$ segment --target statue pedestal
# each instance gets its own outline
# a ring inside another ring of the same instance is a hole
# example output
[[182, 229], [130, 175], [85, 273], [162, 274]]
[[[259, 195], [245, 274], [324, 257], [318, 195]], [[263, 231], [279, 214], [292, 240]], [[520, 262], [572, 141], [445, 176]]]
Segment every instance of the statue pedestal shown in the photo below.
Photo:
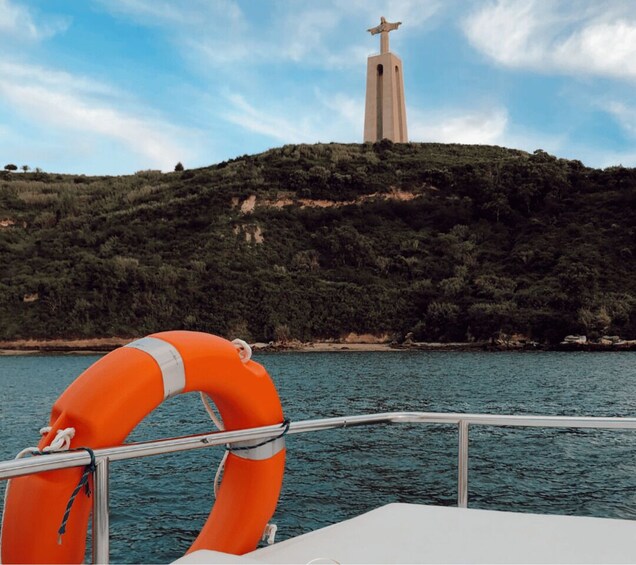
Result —
[[364, 142], [375, 142], [386, 138], [397, 143], [408, 143], [405, 100], [402, 73], [402, 62], [396, 55], [386, 52], [368, 58], [365, 115]]

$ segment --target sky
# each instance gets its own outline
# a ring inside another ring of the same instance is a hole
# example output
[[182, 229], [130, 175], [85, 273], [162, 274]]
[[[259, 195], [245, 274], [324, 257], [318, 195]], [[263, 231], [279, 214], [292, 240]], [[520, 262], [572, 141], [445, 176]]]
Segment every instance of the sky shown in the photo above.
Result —
[[0, 161], [60, 173], [120, 175], [148, 169], [173, 170], [178, 161], [190, 169], [292, 143], [362, 142], [367, 56], [379, 53], [379, 37], [366, 32], [384, 17], [403, 24], [390, 35], [390, 50], [402, 59], [409, 137], [414, 142], [472, 143], [498, 145], [532, 151], [539, 149], [595, 167], [636, 166], [636, 12], [634, 0], [0, 0]]

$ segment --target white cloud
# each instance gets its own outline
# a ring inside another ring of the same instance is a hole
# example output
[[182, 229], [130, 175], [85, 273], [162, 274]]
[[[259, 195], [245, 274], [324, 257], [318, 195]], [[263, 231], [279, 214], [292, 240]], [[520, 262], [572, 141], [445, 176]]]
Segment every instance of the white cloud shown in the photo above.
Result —
[[599, 155], [597, 152], [589, 157], [593, 160], [591, 165], [600, 168], [604, 168], [616, 166], [631, 167], [636, 167], [636, 152], [624, 151], [626, 152], [604, 152]]
[[531, 69], [535, 71], [607, 76], [615, 78], [636, 78], [636, 16], [633, 10], [633, 2], [622, 0], [610, 0], [600, 3], [595, 0], [578, 0], [575, 8], [569, 0], [496, 0], [483, 5], [463, 21], [463, 31], [474, 47], [496, 62], [507, 67]]
[[625, 150], [616, 150], [585, 144], [572, 143], [565, 147], [559, 152], [555, 152], [546, 147], [545, 149], [549, 152], [566, 158], [579, 160], [587, 166], [601, 169], [620, 165], [626, 167], [636, 167], [636, 151], [627, 149]]
[[557, 67], [568, 68], [588, 74], [608, 75], [617, 78], [631, 77], [636, 79], [636, 21], [629, 22], [622, 20], [612, 22], [591, 23], [559, 44], [555, 45], [554, 60]]
[[540, 149], [556, 156], [568, 158], [581, 158], [573, 149], [572, 142], [565, 133], [557, 134], [549, 134], [533, 127], [524, 126], [517, 123], [510, 123], [502, 137], [497, 144], [502, 146], [524, 150], [531, 153], [538, 149]]
[[481, 111], [469, 110], [447, 110], [431, 112], [422, 112], [414, 109], [409, 112], [409, 139], [413, 141], [430, 141], [444, 143], [482, 144], [502, 144], [508, 123], [507, 110], [500, 108], [495, 109]]
[[4, 76], [6, 81], [10, 77], [12, 82], [22, 84], [31, 84], [38, 83], [42, 86], [56, 90], [63, 89], [90, 94], [111, 95], [122, 95], [118, 91], [107, 85], [94, 80], [79, 76], [66, 72], [35, 65], [21, 63], [10, 61], [0, 61], [0, 75]]
[[632, 152], [614, 153], [581, 143], [568, 137], [567, 133], [552, 134], [511, 121], [505, 108], [496, 107], [489, 110], [459, 109], [425, 112], [414, 109], [409, 112], [409, 139], [413, 141], [428, 142], [496, 145], [523, 150], [532, 153], [539, 148], [559, 157], [582, 160], [587, 166], [604, 167], [621, 163], [626, 166], [633, 166], [636, 162], [636, 153]]
[[246, 60], [262, 52], [263, 47], [255, 30], [250, 29], [239, 4], [234, 0], [189, 0], [185, 2], [177, 0], [93, 0], [113, 15], [130, 19], [140, 26], [163, 28], [167, 37], [178, 47], [185, 57], [195, 61], [198, 66], [209, 64], [220, 66]]
[[37, 21], [32, 11], [23, 5], [15, 3], [11, 0], [0, 0], [0, 40], [11, 37], [13, 41], [28, 39], [26, 40], [38, 41], [42, 40], [64, 31], [68, 28], [70, 21], [66, 18], [56, 17], [50, 18], [45, 22]]
[[126, 16], [143, 25], [162, 26], [185, 56], [197, 62], [220, 66], [236, 62], [261, 64], [268, 60], [275, 64], [285, 61], [316, 68], [337, 69], [360, 66], [366, 56], [378, 46], [366, 35], [366, 29], [376, 24], [381, 14], [386, 15], [391, 21], [401, 19], [405, 24], [399, 32], [403, 35], [416, 32], [443, 6], [441, 0], [432, 0], [424, 4], [415, 0], [322, 0], [318, 2], [311, 0], [273, 0], [268, 3], [269, 12], [264, 20], [249, 20], [235, 0], [191, 0], [186, 3], [172, 0], [95, 0], [112, 13]]
[[251, 132], [257, 133], [285, 143], [304, 142], [312, 141], [311, 136], [307, 132], [306, 119], [299, 121], [274, 114], [270, 111], [257, 108], [248, 102], [241, 94], [230, 94], [227, 101], [231, 104], [232, 109], [224, 113], [224, 118], [228, 121], [237, 125]]
[[325, 51], [328, 46], [327, 38], [333, 34], [334, 29], [339, 23], [341, 17], [337, 14], [326, 4], [322, 4], [322, 9], [311, 9], [298, 12], [289, 11], [283, 21], [281, 42], [280, 47], [282, 56], [296, 62], [302, 61], [313, 53], [319, 53]]
[[361, 101], [349, 97], [341, 93], [329, 94], [318, 91], [315, 94], [316, 100], [312, 107], [312, 112], [308, 113], [302, 104], [296, 107], [275, 105], [261, 100], [258, 106], [246, 100], [244, 96], [234, 93], [226, 97], [232, 109], [224, 111], [222, 118], [248, 131], [260, 134], [282, 143], [346, 142], [360, 141], [362, 134], [362, 118]]
[[239, 24], [243, 21], [243, 14], [235, 0], [188, 0], [187, 2], [171, 0], [97, 0], [103, 7], [112, 13], [128, 16], [141, 24], [162, 25], [174, 27], [185, 24], [189, 26], [204, 27], [213, 33], [225, 30], [230, 23]]
[[238, 42], [231, 49], [226, 47], [223, 41], [215, 36], [195, 35], [180, 37], [178, 41], [180, 48], [188, 58], [192, 59], [196, 65], [201, 67], [209, 65], [217, 66], [225, 66], [231, 63], [241, 62], [249, 58], [252, 53], [261, 53], [252, 40]]
[[364, 99], [361, 92], [360, 97], [352, 97], [343, 93], [324, 93], [318, 90], [316, 93], [317, 98], [324, 108], [326, 114], [325, 118], [329, 120], [330, 124], [337, 124], [343, 128], [342, 134], [345, 139], [351, 140], [351, 133], [347, 134], [347, 132], [352, 132], [359, 130], [359, 135], [362, 137], [364, 121]]
[[[175, 139], [183, 139], [188, 133], [143, 112], [123, 109], [117, 106], [127, 102], [113, 98], [114, 90], [88, 79], [53, 70], [12, 63], [1, 63], [0, 68], [0, 96], [13, 108], [33, 123], [44, 125], [69, 134], [69, 143], [73, 148], [99, 138], [106, 138], [117, 143], [127, 151], [139, 155], [143, 167], [171, 168], [176, 160], [187, 157], [186, 152]], [[12, 68], [23, 80], [16, 80], [14, 75], [2, 72]], [[107, 101], [102, 94], [112, 95]]]
[[332, 2], [336, 9], [343, 10], [350, 14], [365, 14], [368, 19], [368, 28], [378, 24], [380, 16], [384, 16], [390, 21], [401, 21], [404, 27], [400, 28], [400, 32], [409, 33], [417, 30], [436, 14], [444, 8], [445, 3], [441, 0], [430, 0], [426, 2], [419, 0], [350, 0], [338, 3], [337, 0]]
[[615, 101], [611, 101], [601, 106], [601, 108], [612, 116], [624, 130], [628, 134], [636, 139], [636, 108], [625, 104], [626, 103]]
[[371, 38], [365, 30], [378, 24], [381, 15], [385, 15], [390, 21], [401, 21], [403, 24], [399, 32], [398, 39], [409, 34], [420, 32], [423, 25], [442, 9], [442, 2], [432, 0], [424, 4], [415, 0], [349, 0], [345, 2], [338, 0], [324, 0], [320, 3], [310, 2], [282, 3], [285, 9], [285, 16], [282, 20], [282, 29], [277, 35], [276, 45], [273, 51], [292, 61], [315, 67], [330, 69], [363, 68], [367, 56], [379, 48], [378, 38]]

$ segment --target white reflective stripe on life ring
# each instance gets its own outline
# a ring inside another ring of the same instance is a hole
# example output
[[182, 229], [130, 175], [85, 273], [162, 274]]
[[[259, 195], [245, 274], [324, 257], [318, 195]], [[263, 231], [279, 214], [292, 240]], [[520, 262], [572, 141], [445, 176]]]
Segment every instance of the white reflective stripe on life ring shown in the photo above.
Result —
[[138, 349], [150, 355], [158, 364], [162, 374], [164, 389], [164, 400], [172, 396], [174, 396], [184, 391], [186, 382], [185, 377], [185, 370], [183, 360], [178, 350], [172, 345], [167, 342], [157, 338], [151, 337], [145, 337], [130, 343], [125, 346]]
[[285, 448], [285, 437], [280, 437], [261, 445], [264, 440], [249, 440], [235, 443], [229, 446], [230, 453], [242, 459], [255, 460], [263, 460], [271, 458]]

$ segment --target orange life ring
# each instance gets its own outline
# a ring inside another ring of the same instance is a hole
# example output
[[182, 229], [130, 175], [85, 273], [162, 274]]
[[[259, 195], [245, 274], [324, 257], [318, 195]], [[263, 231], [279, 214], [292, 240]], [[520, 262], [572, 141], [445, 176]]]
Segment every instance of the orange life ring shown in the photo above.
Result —
[[[227, 430], [278, 424], [284, 420], [278, 393], [265, 369], [254, 361], [243, 362], [233, 343], [219, 337], [199, 332], [173, 331], [154, 334], [111, 352], [90, 367], [73, 382], [54, 404], [50, 419], [51, 431], [40, 441], [39, 450], [50, 444], [59, 429], [73, 427], [76, 431], [72, 447], [86, 446], [96, 448], [120, 445], [139, 422], [165, 399], [183, 392], [202, 391], [214, 400]], [[62, 544], [58, 544], [58, 529], [68, 501], [82, 474], [82, 469], [72, 468], [13, 479], [7, 493], [2, 535], [2, 563], [83, 563], [88, 522], [92, 501], [82, 494], [77, 496], [68, 521]], [[266, 445], [269, 453], [262, 453], [262, 449], [230, 452], [216, 501], [206, 522], [190, 549], [211, 549], [239, 555], [254, 549], [275, 509], [280, 494], [285, 462], [284, 437]]]

